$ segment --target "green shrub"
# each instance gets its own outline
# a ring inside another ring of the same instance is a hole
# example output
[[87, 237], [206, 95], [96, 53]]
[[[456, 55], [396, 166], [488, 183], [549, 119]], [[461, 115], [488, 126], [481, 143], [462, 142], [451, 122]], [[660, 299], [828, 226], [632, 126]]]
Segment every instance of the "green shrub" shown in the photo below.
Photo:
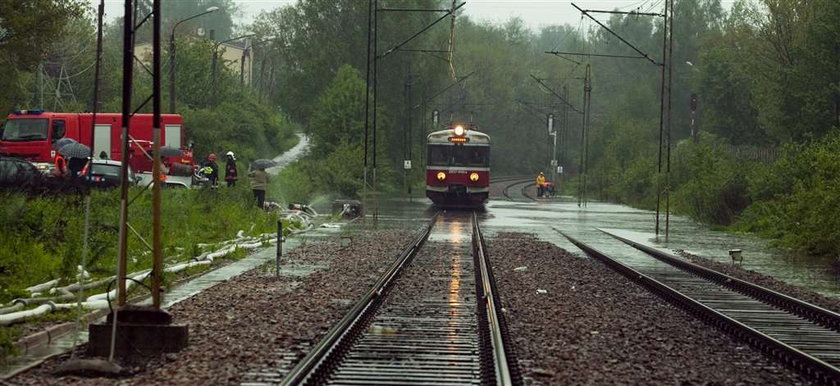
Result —
[[671, 182], [674, 207], [677, 212], [686, 214], [693, 218], [709, 223], [726, 225], [733, 223], [737, 217], [750, 203], [747, 190], [747, 181], [742, 164], [716, 146], [716, 140], [710, 136], [705, 136], [699, 145], [688, 140], [681, 142], [675, 151]]
[[840, 133], [833, 133], [816, 142], [806, 146], [792, 146], [787, 148], [783, 157], [764, 170], [759, 169], [753, 170], [750, 179], [750, 191], [761, 200], [748, 208], [736, 229], [754, 231], [774, 239], [776, 244], [781, 246], [805, 251], [810, 254], [821, 255], [840, 255], [840, 218], [833, 215], [840, 206]]

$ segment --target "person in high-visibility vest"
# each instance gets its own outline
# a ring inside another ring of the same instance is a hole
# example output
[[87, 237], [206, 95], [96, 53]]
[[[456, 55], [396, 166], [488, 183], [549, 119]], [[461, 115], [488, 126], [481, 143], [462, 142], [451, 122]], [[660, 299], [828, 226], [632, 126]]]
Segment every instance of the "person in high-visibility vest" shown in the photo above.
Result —
[[67, 160], [60, 154], [56, 154], [54, 161], [54, 167], [53, 174], [57, 177], [62, 178], [66, 178], [69, 174], [67, 166]]
[[543, 172], [540, 172], [537, 177], [536, 179], [537, 191], [537, 196], [542, 198], [545, 192], [545, 187], [546, 179]]

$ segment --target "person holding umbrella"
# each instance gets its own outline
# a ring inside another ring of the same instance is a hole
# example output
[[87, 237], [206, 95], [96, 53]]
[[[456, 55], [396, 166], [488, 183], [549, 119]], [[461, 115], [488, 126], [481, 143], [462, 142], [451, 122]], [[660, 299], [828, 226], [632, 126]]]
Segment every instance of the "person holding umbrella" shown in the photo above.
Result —
[[235, 157], [233, 151], [229, 151], [225, 154], [227, 158], [225, 172], [226, 170], [225, 178], [228, 187], [234, 187], [238, 178], [238, 174]]
[[252, 189], [257, 205], [260, 209], [264, 209], [266, 192], [268, 184], [268, 173], [264, 170], [272, 165], [272, 161], [261, 159], [254, 161], [251, 165], [251, 171], [248, 175], [250, 178]]
[[65, 157], [61, 154], [60, 149], [65, 146], [72, 143], [76, 143], [76, 141], [70, 138], [65, 138], [60, 139], [53, 143], [52, 147], [55, 151], [54, 166], [53, 173], [56, 177], [61, 178], [65, 178], [69, 177], [69, 171], [67, 167], [67, 161]]
[[[75, 142], [62, 146], [57, 152], [66, 159], [66, 168], [70, 173], [65, 172], [64, 175], [68, 174], [71, 179], [77, 178], [88, 162], [90, 155], [90, 148], [82, 143]], [[58, 166], [58, 162], [56, 162], [56, 166]]]

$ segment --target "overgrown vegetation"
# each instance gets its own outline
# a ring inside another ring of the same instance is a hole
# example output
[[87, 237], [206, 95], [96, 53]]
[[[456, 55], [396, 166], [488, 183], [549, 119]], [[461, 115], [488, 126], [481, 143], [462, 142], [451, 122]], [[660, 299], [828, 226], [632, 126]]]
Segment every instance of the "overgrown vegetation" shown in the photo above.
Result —
[[[0, 209], [0, 220], [4, 225], [4, 231], [0, 233], [0, 243], [5, 247], [0, 250], [0, 303], [23, 295], [22, 288], [57, 278], [70, 281], [76, 274], [76, 267], [81, 263], [84, 222], [84, 197], [75, 195], [31, 198], [12, 193], [2, 193], [3, 205]], [[163, 205], [164, 254], [170, 262], [173, 258], [185, 259], [199, 255], [196, 244], [217, 242], [234, 238], [237, 231], [242, 230], [251, 235], [276, 231], [277, 218], [256, 208], [250, 190], [244, 186], [234, 188], [211, 190], [192, 190], [176, 189], [164, 190]], [[91, 192], [90, 230], [86, 268], [92, 274], [99, 277], [113, 275], [116, 265], [119, 211], [119, 196], [117, 190]], [[150, 239], [151, 231], [150, 195], [133, 188], [132, 195], [140, 195], [130, 207], [129, 220], [132, 227], [144, 238]], [[128, 237], [130, 256], [128, 268], [131, 272], [151, 267], [151, 256], [145, 244], [133, 234]]]

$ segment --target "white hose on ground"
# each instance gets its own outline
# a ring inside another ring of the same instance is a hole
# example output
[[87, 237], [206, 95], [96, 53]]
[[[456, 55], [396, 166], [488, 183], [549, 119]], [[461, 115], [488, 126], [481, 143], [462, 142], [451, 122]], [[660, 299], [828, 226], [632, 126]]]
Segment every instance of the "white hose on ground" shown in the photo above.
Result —
[[231, 246], [225, 247], [209, 254], [203, 259], [213, 260], [226, 255], [233, 252], [236, 248], [236, 244]]
[[23, 303], [16, 303], [11, 306], [0, 309], [0, 314], [6, 314], [18, 311], [25, 307]]
[[14, 323], [25, 321], [25, 320], [41, 316], [53, 311], [55, 308], [54, 304], [50, 302], [39, 306], [33, 309], [21, 311], [0, 315], [0, 325], [8, 325]]
[[213, 262], [209, 260], [203, 260], [201, 261], [195, 261], [182, 263], [171, 266], [164, 269], [164, 272], [171, 273], [178, 272], [191, 267], [203, 265], [209, 265]]
[[[136, 284], [135, 280], [141, 282], [144, 280], [151, 274], [151, 271], [142, 271], [142, 272], [130, 275], [128, 277], [125, 281], [125, 287], [127, 291]], [[112, 299], [116, 298], [118, 289], [116, 288], [108, 292], [91, 296], [86, 299], [87, 302], [89, 302], [101, 300]]]
[[26, 292], [27, 291], [31, 293], [35, 293], [47, 290], [54, 287], [59, 283], [59, 279], [55, 279], [50, 281], [40, 284], [26, 288]]
[[66, 303], [54, 304], [55, 310], [56, 311], [70, 310], [75, 309], [80, 306], [82, 309], [89, 310], [109, 309], [109, 302], [106, 300], [98, 300], [96, 301], [90, 301], [78, 303]]

